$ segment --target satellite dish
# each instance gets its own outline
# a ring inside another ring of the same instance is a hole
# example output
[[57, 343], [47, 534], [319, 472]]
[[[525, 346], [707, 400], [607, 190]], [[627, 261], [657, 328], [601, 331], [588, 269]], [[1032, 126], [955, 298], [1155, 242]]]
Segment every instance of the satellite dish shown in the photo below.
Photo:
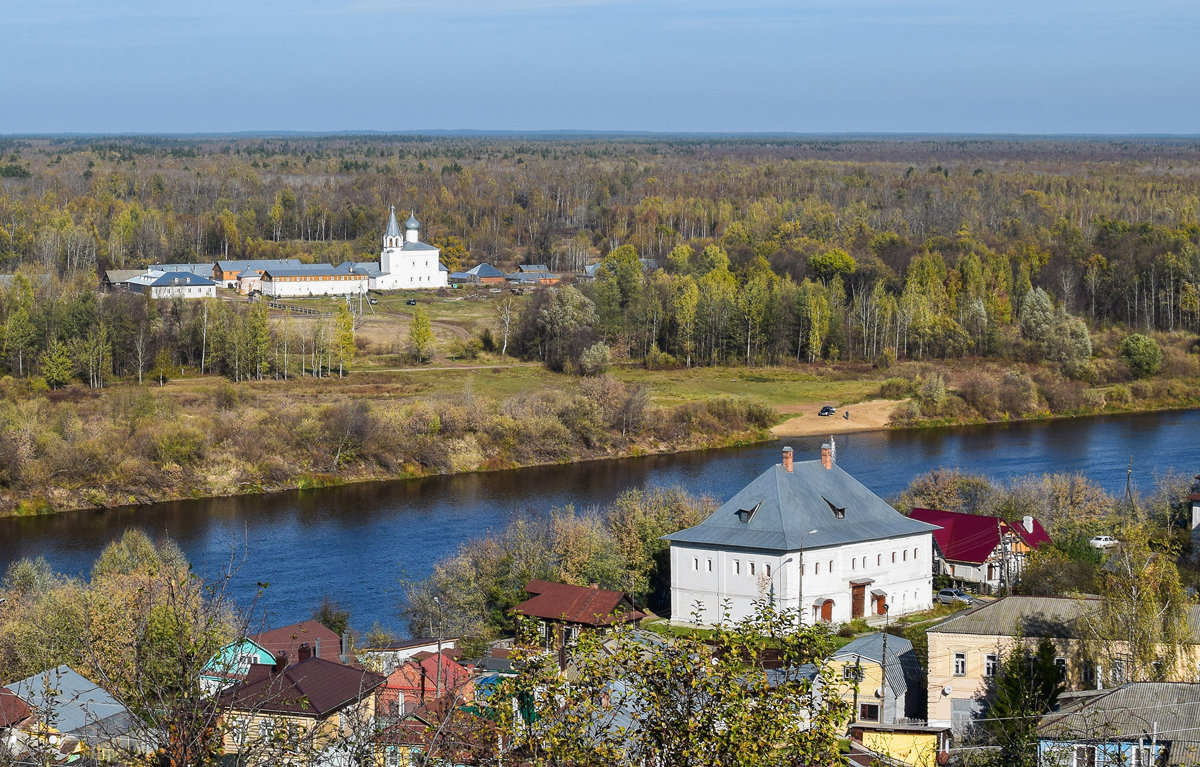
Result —
[[875, 689], [874, 696], [877, 698], [882, 698], [883, 696], [883, 689], [882, 687]]
[[949, 685], [947, 685], [942, 688], [942, 694], [948, 696], [953, 692], [953, 688]]

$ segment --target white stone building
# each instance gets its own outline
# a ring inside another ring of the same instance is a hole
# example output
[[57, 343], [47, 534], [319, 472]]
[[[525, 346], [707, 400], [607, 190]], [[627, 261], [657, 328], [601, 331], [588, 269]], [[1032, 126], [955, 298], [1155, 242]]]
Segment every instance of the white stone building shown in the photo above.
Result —
[[340, 295], [352, 296], [367, 293], [370, 278], [366, 273], [349, 270], [342, 270], [326, 265], [308, 265], [303, 268], [275, 268], [264, 271], [261, 277], [261, 291], [264, 296], [276, 298]]
[[782, 462], [765, 471], [699, 525], [663, 537], [670, 542], [672, 622], [714, 624], [722, 621], [725, 610], [732, 621], [753, 614], [755, 602], [773, 600], [777, 607], [799, 613], [803, 622], [843, 622], [881, 612], [887, 603], [892, 618], [932, 607], [932, 532], [936, 527], [903, 516], [834, 463], [831, 445], [823, 445], [821, 460], [792, 463], [792, 448], [785, 448]]
[[413, 215], [405, 222], [403, 235], [400, 230], [393, 207], [390, 212], [388, 225], [383, 238], [383, 247], [377, 273], [371, 276], [370, 288], [378, 290], [417, 289], [434, 289], [448, 286], [448, 272], [441, 267], [439, 259], [440, 249], [419, 240], [419, 223]]

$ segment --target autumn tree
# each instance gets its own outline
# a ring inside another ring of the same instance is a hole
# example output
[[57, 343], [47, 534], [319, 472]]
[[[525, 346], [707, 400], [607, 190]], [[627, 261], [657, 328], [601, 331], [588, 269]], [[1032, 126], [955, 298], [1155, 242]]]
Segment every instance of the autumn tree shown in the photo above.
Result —
[[423, 308], [418, 305], [414, 310], [409, 324], [408, 347], [408, 353], [416, 362], [426, 362], [432, 359], [434, 352], [434, 338], [431, 323]]

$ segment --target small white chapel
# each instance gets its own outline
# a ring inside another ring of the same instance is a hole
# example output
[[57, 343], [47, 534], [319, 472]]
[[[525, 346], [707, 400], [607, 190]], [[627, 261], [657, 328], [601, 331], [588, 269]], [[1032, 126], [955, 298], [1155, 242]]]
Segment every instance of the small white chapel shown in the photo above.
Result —
[[402, 234], [393, 206], [390, 211], [389, 221], [383, 239], [383, 246], [377, 273], [371, 274], [370, 288], [378, 290], [419, 289], [434, 289], [448, 286], [448, 271], [441, 267], [439, 259], [440, 249], [419, 240], [420, 224], [411, 212]]

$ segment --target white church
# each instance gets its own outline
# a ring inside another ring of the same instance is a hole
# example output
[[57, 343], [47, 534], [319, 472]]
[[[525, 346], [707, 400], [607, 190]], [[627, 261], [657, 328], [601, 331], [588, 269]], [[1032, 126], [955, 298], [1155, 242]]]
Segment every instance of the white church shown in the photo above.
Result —
[[339, 270], [344, 268], [357, 273], [366, 273], [369, 277], [369, 289], [382, 291], [404, 289], [434, 289], [447, 286], [449, 273], [439, 262], [440, 249], [419, 240], [420, 224], [411, 212], [402, 232], [392, 206], [379, 262], [347, 262], [339, 266]]

